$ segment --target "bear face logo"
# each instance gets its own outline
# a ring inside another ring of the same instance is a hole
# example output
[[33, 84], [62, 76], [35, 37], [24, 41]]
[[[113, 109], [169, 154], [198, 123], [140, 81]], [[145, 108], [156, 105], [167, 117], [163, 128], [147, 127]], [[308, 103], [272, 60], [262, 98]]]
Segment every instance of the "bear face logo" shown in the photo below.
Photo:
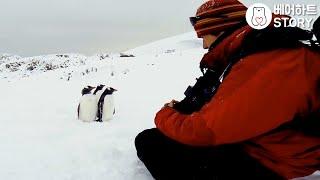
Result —
[[258, 26], [264, 26], [267, 22], [266, 14], [265, 13], [265, 8], [263, 7], [254, 7], [253, 10], [253, 15], [251, 20], [253, 25]]
[[255, 3], [250, 6], [249, 7], [246, 13], [246, 18], [248, 25], [255, 29], [263, 29], [265, 28], [271, 23], [272, 19], [272, 13], [269, 7], [262, 3]]

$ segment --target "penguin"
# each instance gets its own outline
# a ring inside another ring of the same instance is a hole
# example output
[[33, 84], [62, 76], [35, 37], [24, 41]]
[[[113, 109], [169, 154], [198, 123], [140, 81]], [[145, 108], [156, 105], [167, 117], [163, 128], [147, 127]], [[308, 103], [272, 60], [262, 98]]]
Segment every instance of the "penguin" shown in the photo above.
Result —
[[111, 87], [106, 87], [103, 92], [99, 98], [98, 103], [98, 111], [97, 115], [98, 119], [96, 120], [99, 122], [110, 121], [115, 113], [114, 99], [114, 95], [113, 93], [118, 90]]
[[95, 120], [96, 120], [97, 110], [98, 110], [97, 99], [96, 101], [97, 97], [93, 94], [94, 89], [96, 89], [96, 87], [88, 86], [81, 91], [82, 96], [80, 99], [80, 101], [78, 107], [78, 119], [83, 121], [86, 122], [91, 122]]
[[81, 93], [82, 95], [82, 96], [86, 94], [91, 94], [93, 90], [95, 87], [90, 86], [86, 86], [88, 87], [83, 88]]
[[102, 94], [101, 90], [104, 90], [102, 89], [106, 86], [101, 84], [98, 86], [97, 87], [94, 91], [93, 94], [96, 95], [98, 95], [96, 94], [100, 91], [101, 94], [100, 95]]
[[96, 87], [88, 86], [82, 89], [81, 93], [82, 97], [80, 98], [80, 102], [78, 106], [78, 119], [79, 119], [85, 122], [90, 122], [94, 121], [101, 122], [110, 120], [115, 112], [114, 101], [113, 96], [113, 92], [117, 91], [117, 90], [111, 87], [105, 87], [107, 86], [101, 84]]

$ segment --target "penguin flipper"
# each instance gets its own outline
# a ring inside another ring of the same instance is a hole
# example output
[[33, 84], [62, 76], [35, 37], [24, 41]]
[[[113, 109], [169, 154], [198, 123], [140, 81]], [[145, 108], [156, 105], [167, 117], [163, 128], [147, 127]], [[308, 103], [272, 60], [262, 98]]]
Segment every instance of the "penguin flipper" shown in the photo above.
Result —
[[80, 112], [80, 104], [79, 104], [77, 110], [78, 118], [79, 120]]

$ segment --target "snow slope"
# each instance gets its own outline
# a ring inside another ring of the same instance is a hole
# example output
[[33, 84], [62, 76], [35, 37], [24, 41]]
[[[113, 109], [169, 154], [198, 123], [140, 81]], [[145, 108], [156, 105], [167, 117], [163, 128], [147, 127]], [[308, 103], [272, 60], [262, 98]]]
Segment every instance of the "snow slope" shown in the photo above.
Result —
[[[194, 33], [187, 33], [133, 49], [124, 53], [136, 55], [133, 57], [119, 57], [119, 54], [99, 54], [89, 57], [77, 54], [59, 55], [52, 55], [24, 58], [18, 56], [6, 55], [0, 56], [0, 125], [0, 179], [11, 180], [90, 180], [110, 179], [119, 180], [152, 180], [151, 176], [142, 163], [137, 159], [134, 144], [134, 139], [137, 134], [145, 129], [154, 127], [153, 119], [156, 112], [167, 102], [174, 98], [178, 100], [183, 98], [183, 92], [187, 86], [194, 83], [196, 77], [200, 76], [198, 64], [205, 50], [201, 49], [201, 43], [196, 37]], [[97, 85], [106, 84], [119, 90], [115, 93], [116, 107], [116, 115], [110, 122], [98, 123], [84, 123], [77, 120], [76, 111], [82, 88], [87, 85]], [[296, 180], [315, 180], [320, 179], [320, 172], [317, 172], [312, 176]], [[46, 69], [47, 64], [57, 65], [56, 68]], [[27, 69], [31, 63], [35, 67], [31, 71]], [[21, 65], [6, 67], [7, 64], [13, 65], [19, 63]]]
[[188, 32], [190, 33], [185, 33], [178, 36], [171, 37], [144, 45], [133, 49], [128, 51], [128, 53], [139, 54], [137, 55], [146, 54], [155, 54], [168, 53], [177, 51], [181, 51], [190, 49], [202, 47], [202, 40], [198, 38], [196, 38], [196, 36], [195, 32]]
[[[35, 66], [34, 71], [26, 76], [21, 76], [26, 70], [22, 68], [12, 72], [3, 70], [0, 74], [0, 84], [1, 88], [0, 99], [0, 150], [0, 179], [13, 180], [23, 179], [28, 180], [74, 180], [103, 179], [128, 180], [151, 180], [151, 176], [137, 158], [134, 146], [134, 139], [137, 134], [144, 129], [154, 127], [153, 119], [156, 112], [167, 102], [174, 98], [178, 100], [182, 98], [184, 90], [189, 84], [193, 84], [200, 73], [198, 66], [199, 61], [205, 51], [201, 49], [201, 44], [193, 32], [170, 38], [131, 50], [126, 53], [133, 53], [136, 57], [121, 58], [117, 56], [111, 56], [103, 60], [87, 60], [93, 58], [76, 55], [71, 55], [67, 58], [54, 55], [49, 55], [50, 62], [54, 64], [69, 59], [67, 66], [47, 71], [43, 71], [41, 63]], [[96, 85], [102, 83], [118, 89], [115, 95], [116, 107], [116, 114], [113, 120], [103, 123], [84, 123], [77, 120], [76, 109], [81, 89], [87, 85]], [[1, 64], [8, 63], [9, 59], [16, 62], [22, 60], [18, 55], [3, 60]], [[39, 56], [26, 59], [37, 59], [41, 62], [47, 63], [48, 56]], [[86, 63], [79, 63], [82, 59]]]

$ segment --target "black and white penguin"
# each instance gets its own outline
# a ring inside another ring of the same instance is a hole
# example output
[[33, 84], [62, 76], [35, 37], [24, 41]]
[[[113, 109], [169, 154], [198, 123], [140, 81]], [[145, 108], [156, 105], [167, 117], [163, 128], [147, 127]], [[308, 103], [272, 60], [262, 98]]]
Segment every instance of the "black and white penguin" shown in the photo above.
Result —
[[100, 85], [98, 86], [94, 89], [93, 94], [96, 95], [100, 96], [102, 93], [104, 88], [106, 88], [105, 85]]
[[103, 92], [100, 96], [98, 102], [98, 110], [97, 117], [98, 117], [97, 121], [100, 122], [107, 121], [111, 120], [113, 116], [115, 113], [114, 96], [113, 92], [117, 91], [117, 90], [111, 87], [106, 87]]
[[97, 100], [96, 100], [97, 98], [93, 93], [96, 88], [97, 87], [88, 86], [84, 88], [81, 93], [82, 93], [82, 97], [80, 99], [78, 107], [78, 119], [85, 122], [91, 122], [95, 120], [96, 120], [97, 111], [98, 109]]
[[82, 96], [86, 94], [92, 94], [94, 88], [95, 90], [95, 87], [90, 86], [86, 86], [88, 87], [83, 88], [81, 94], [82, 92]]
[[78, 119], [85, 122], [89, 122], [96, 121], [101, 122], [111, 120], [115, 112], [115, 110], [113, 92], [118, 91], [112, 87], [108, 87], [104, 85], [100, 85], [96, 87], [88, 86], [82, 89], [82, 93], [81, 91], [82, 96], [79, 103], [78, 108]]

